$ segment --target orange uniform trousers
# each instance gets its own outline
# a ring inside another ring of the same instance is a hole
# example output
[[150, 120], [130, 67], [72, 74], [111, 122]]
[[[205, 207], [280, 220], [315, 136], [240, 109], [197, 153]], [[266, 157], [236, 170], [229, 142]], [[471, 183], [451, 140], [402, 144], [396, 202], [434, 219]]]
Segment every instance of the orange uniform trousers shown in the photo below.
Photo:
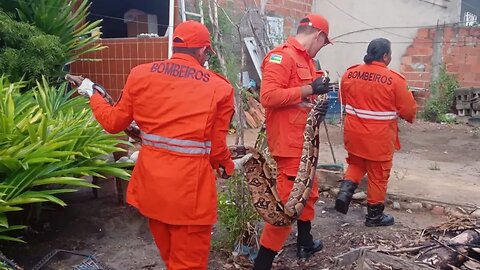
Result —
[[[277, 187], [277, 191], [284, 205], [287, 201], [294, 183], [291, 179], [296, 176], [299, 168], [300, 158], [287, 158], [275, 158], [277, 165], [277, 177], [276, 181]], [[260, 239], [260, 244], [265, 247], [274, 251], [280, 251], [290, 234], [292, 227], [290, 226], [281, 226], [283, 227], [276, 226], [266, 223]], [[318, 190], [318, 182], [315, 176], [311, 193], [306, 205], [302, 213], [299, 218], [299, 220], [306, 221], [310, 221], [314, 219], [315, 215], [315, 204], [319, 197]]]
[[212, 225], [170, 225], [154, 219], [149, 219], [149, 226], [155, 242], [160, 252], [160, 254], [168, 270], [203, 270], [207, 269], [211, 237]]
[[392, 167], [392, 160], [384, 161], [374, 161], [365, 159], [349, 153], [347, 159], [348, 166], [345, 174], [345, 178], [355, 183], [359, 184], [366, 173], [368, 178], [367, 197], [367, 204], [375, 204], [384, 203], [387, 189], [388, 180], [390, 176], [390, 172]]

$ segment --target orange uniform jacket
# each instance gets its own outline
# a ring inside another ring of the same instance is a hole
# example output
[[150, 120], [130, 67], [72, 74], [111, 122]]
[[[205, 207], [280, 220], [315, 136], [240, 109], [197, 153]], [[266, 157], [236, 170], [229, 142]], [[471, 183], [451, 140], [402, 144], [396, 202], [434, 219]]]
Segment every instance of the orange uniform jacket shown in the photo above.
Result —
[[311, 103], [307, 100], [302, 100], [300, 87], [311, 83], [316, 76], [316, 69], [313, 61], [304, 48], [295, 38], [289, 38], [287, 42], [269, 52], [264, 59], [262, 66], [263, 74], [261, 88], [261, 104], [265, 107], [266, 113], [266, 126], [267, 138], [269, 149], [273, 156], [282, 157], [300, 157], [304, 141], [303, 137], [307, 116], [311, 108]]
[[203, 67], [191, 56], [184, 54], [174, 54], [172, 59], [138, 66], [131, 71], [120, 99], [116, 105], [112, 107], [97, 93], [92, 97], [90, 103], [96, 118], [106, 131], [114, 134], [124, 130], [134, 119], [142, 132], [142, 147], [129, 184], [127, 194], [127, 201], [138, 209], [145, 216], [168, 224], [179, 225], [207, 225], [216, 223], [217, 213], [216, 177], [212, 168], [225, 167], [227, 172], [231, 174], [234, 166], [225, 141], [233, 111], [233, 87], [224, 79]]
[[414, 121], [416, 113], [416, 104], [412, 94], [408, 90], [405, 78], [401, 74], [387, 68], [386, 64], [379, 62], [374, 62], [370, 64], [355, 65], [349, 68], [343, 76], [341, 82], [341, 99], [346, 111], [346, 116], [344, 132], [344, 141], [346, 150], [350, 153], [368, 160], [377, 161], [385, 161], [392, 160], [395, 149], [400, 149], [400, 145], [398, 135], [397, 118], [400, 117], [411, 123]]

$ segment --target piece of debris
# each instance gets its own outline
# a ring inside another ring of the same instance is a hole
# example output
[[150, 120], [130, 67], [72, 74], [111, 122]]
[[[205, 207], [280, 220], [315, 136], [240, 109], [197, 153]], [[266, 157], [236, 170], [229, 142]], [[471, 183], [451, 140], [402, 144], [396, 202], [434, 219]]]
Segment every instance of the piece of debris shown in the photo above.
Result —
[[[480, 263], [480, 219], [454, 217], [442, 224], [425, 229], [421, 234], [420, 239], [406, 246], [397, 246], [392, 249], [385, 248], [383, 244], [376, 251], [392, 255], [399, 255], [403, 254], [415, 259], [415, 261], [427, 265], [436, 269], [458, 269], [462, 270], [479, 269]], [[374, 268], [372, 269], [392, 269], [390, 268]], [[376, 262], [385, 263], [382, 261], [376, 260]]]
[[414, 202], [407, 204], [406, 208], [413, 210], [413, 211], [417, 211], [422, 209], [423, 208], [423, 204], [419, 202]]
[[333, 188], [329, 191], [335, 196], [337, 196], [340, 190], [339, 188]]
[[438, 206], [434, 206], [432, 210], [431, 211], [433, 214], [438, 215], [443, 215], [444, 213], [444, 207]]
[[365, 192], [361, 191], [356, 193], [352, 196], [352, 199], [357, 200], [365, 200], [367, 198], [367, 194]]
[[476, 218], [480, 218], [480, 208], [478, 209], [477, 209], [470, 214], [470, 216]]
[[392, 208], [396, 210], [400, 210], [401, 208], [401, 206], [399, 202], [395, 201], [394, 201], [392, 205]]

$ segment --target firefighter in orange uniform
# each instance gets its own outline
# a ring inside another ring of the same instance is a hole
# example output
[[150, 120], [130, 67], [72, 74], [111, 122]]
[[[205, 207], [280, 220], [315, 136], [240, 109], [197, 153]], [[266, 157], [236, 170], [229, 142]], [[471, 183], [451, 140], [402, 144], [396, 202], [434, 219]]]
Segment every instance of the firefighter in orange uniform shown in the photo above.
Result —
[[[288, 38], [287, 42], [269, 52], [264, 59], [262, 66], [261, 103], [266, 108], [266, 131], [268, 147], [277, 164], [277, 190], [283, 202], [287, 201], [298, 171], [304, 141], [303, 137], [307, 116], [312, 107], [311, 95], [325, 94], [329, 91], [328, 79], [324, 77], [318, 77], [313, 59], [320, 49], [331, 42], [328, 40], [329, 24], [325, 18], [316, 14], [310, 14], [301, 20], [297, 29], [297, 36]], [[297, 242], [297, 256], [306, 259], [322, 249], [322, 242], [314, 239], [310, 232], [311, 228], [311, 221], [315, 216], [315, 203], [318, 198], [318, 185], [315, 180], [308, 203], [297, 222], [298, 233]], [[271, 269], [273, 259], [283, 246], [291, 231], [291, 227], [278, 227], [266, 223], [260, 239], [261, 246], [254, 264], [255, 270]], [[326, 114], [328, 107], [326, 103], [322, 113]]]
[[391, 168], [394, 151], [400, 149], [397, 121], [399, 117], [413, 124], [416, 114], [416, 104], [412, 94], [408, 90], [406, 81], [403, 75], [387, 68], [391, 60], [391, 48], [390, 43], [387, 39], [379, 38], [370, 42], [367, 49], [367, 53], [364, 59], [365, 64], [357, 65], [350, 67], [343, 76], [341, 82], [341, 99], [346, 111], [346, 117], [344, 131], [344, 142], [348, 155], [347, 159], [348, 167], [345, 173], [345, 178], [336, 199], [335, 207], [337, 211], [346, 214], [354, 192], [363, 177], [367, 173], [368, 179], [367, 213], [365, 222], [365, 226], [387, 226], [395, 224], [393, 216], [383, 213], [386, 191]]
[[173, 56], [168, 60], [144, 64], [133, 68], [128, 78], [120, 100], [112, 107], [103, 98], [92, 82], [85, 78], [78, 90], [80, 94], [91, 96], [90, 104], [96, 118], [106, 131], [113, 133], [121, 132], [134, 120], [141, 130], [142, 147], [128, 187], [127, 201], [148, 218], [150, 228], [162, 258], [169, 270], [188, 269], [206, 269], [209, 255], [212, 226], [217, 220], [217, 205], [216, 176], [213, 169], [224, 168], [227, 174], [231, 175], [234, 169], [239, 169], [247, 158], [233, 161], [226, 144], [226, 136], [234, 109], [233, 100], [233, 88], [227, 80], [202, 66], [211, 50], [210, 45], [210, 35], [206, 26], [194, 21], [188, 21], [178, 25], [175, 29], [173, 37]]

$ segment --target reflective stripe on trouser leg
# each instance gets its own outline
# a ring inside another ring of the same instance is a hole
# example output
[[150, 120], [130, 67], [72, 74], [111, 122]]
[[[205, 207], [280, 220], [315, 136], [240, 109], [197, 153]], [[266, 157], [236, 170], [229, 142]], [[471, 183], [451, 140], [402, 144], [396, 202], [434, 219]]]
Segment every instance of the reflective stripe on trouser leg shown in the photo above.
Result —
[[[167, 270], [203, 270], [207, 269], [210, 246], [212, 225], [193, 225], [189, 226], [185, 225], [170, 225], [157, 221], [151, 222], [150, 222], [153, 235], [154, 234], [155, 241], [161, 252], [163, 258], [162, 250], [169, 250], [168, 256], [168, 261]], [[162, 233], [163, 228], [168, 228], [168, 234]], [[169, 236], [169, 239], [161, 238], [162, 234], [164, 236]], [[155, 230], [160, 228], [160, 232]], [[169, 245], [168, 249], [164, 246]]]
[[392, 167], [392, 160], [388, 161], [367, 161], [368, 188], [367, 193], [367, 204], [373, 204], [384, 203], [388, 184], [388, 180], [390, 176], [390, 172]]

